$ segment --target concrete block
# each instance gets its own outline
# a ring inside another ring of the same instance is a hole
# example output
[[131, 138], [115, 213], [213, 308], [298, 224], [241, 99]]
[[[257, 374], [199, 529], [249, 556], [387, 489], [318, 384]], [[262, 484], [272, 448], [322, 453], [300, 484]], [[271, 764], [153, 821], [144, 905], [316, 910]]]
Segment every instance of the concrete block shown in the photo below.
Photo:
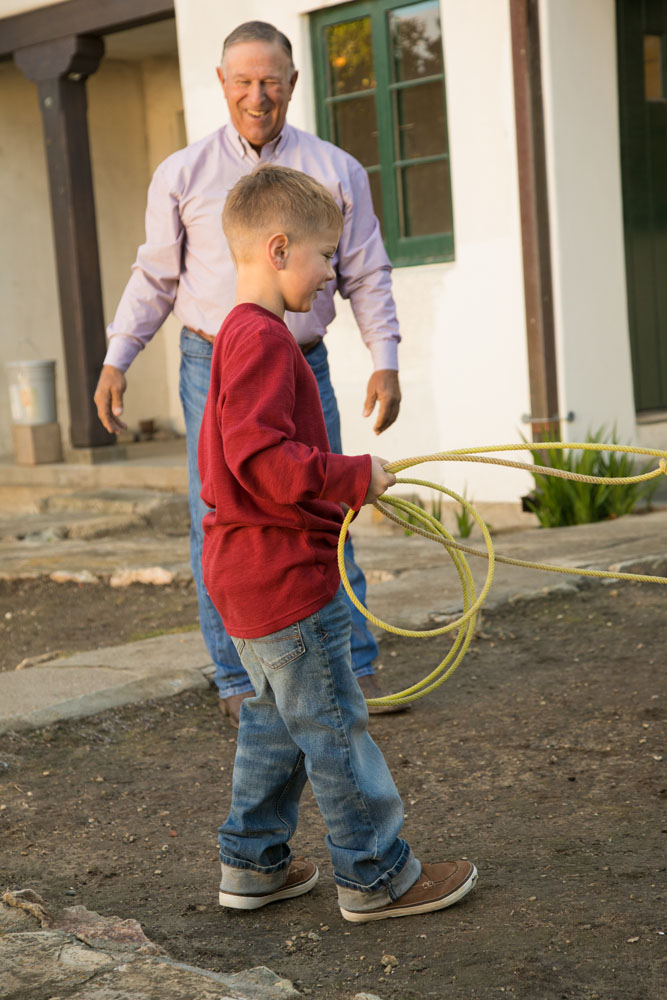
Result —
[[12, 426], [14, 460], [17, 465], [32, 465], [63, 462], [63, 454], [59, 423], [49, 423], [34, 425], [20, 425], [16, 424]]

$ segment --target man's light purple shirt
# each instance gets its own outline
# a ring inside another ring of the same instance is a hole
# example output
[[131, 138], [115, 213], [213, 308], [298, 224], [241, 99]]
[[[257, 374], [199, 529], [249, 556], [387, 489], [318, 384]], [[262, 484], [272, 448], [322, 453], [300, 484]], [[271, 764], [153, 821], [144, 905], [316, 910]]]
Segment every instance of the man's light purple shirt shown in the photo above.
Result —
[[344, 228], [333, 264], [337, 277], [318, 293], [311, 313], [286, 313], [285, 321], [298, 343], [305, 344], [323, 336], [335, 315], [334, 291], [349, 299], [364, 342], [371, 352], [374, 370], [398, 369], [397, 348], [400, 337], [391, 287], [391, 266], [383, 246], [378, 221], [374, 215], [367, 176], [363, 167], [342, 149], [286, 124], [279, 136], [257, 153], [229, 123], [209, 136], [171, 155], [157, 168], [149, 189], [146, 214], [146, 242], [139, 248], [135, 264], [112, 323], [108, 326], [109, 343], [105, 363], [125, 371], [172, 311], [184, 326], [215, 335], [235, 302], [236, 272], [221, 225], [221, 211], [228, 193], [240, 177], [250, 172], [260, 162], [275, 162], [298, 169], [317, 179], [332, 193], [344, 215]]

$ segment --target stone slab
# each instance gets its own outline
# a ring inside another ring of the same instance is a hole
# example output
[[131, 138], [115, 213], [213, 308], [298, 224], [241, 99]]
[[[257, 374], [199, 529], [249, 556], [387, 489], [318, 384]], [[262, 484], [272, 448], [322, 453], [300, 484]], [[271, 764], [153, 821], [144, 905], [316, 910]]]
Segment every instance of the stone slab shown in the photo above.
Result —
[[112, 968], [115, 960], [106, 954], [95, 951], [77, 942], [73, 942], [64, 934], [57, 931], [44, 930], [12, 933], [0, 938], [0, 967], [2, 971], [2, 996], [9, 998], [17, 997], [44, 996], [55, 997], [60, 990], [70, 997], [72, 988], [82, 984], [105, 968]]
[[236, 974], [217, 973], [174, 961], [146, 937], [140, 925], [135, 920], [106, 917], [79, 905], [53, 913], [46, 902], [30, 889], [4, 892], [0, 909], [0, 996], [9, 1000], [112, 1000], [163, 997], [173, 1000], [297, 1000], [301, 995], [290, 983], [262, 965]]
[[108, 514], [82, 513], [74, 514], [63, 511], [50, 511], [46, 513], [26, 514], [21, 520], [14, 517], [0, 517], [0, 538], [6, 544], [19, 541], [25, 547], [30, 545], [43, 547], [65, 539], [83, 539], [87, 540], [119, 535], [131, 529], [145, 527], [145, 522], [137, 515], [124, 513]]
[[193, 689], [206, 689], [210, 685], [202, 671], [189, 669], [178, 671], [166, 669], [163, 675], [140, 675], [103, 668], [48, 668], [36, 667], [25, 671], [0, 674], [0, 732], [38, 728], [63, 720], [84, 717], [124, 705], [171, 696]]
[[91, 667], [110, 668], [116, 671], [140, 672], [144, 674], [163, 675], [165, 671], [176, 672], [183, 670], [199, 670], [211, 665], [211, 660], [200, 632], [193, 630], [174, 633], [128, 643], [81, 652], [40, 665], [40, 670], [49, 667], [65, 669], [80, 667]]
[[58, 659], [53, 659], [19, 671], [11, 670], [0, 673], [0, 731], [40, 727], [64, 719], [90, 715], [129, 703], [170, 696], [191, 689], [205, 689], [209, 683], [205, 674], [212, 669], [210, 657], [199, 631], [188, 631], [90, 651]]
[[132, 961], [103, 972], [68, 996], [76, 1000], [135, 1000], [139, 997], [169, 998], [169, 1000], [297, 1000], [302, 996], [288, 980], [281, 979], [267, 969], [252, 970], [234, 975], [219, 974], [177, 963], [167, 959], [146, 959], [134, 957]]

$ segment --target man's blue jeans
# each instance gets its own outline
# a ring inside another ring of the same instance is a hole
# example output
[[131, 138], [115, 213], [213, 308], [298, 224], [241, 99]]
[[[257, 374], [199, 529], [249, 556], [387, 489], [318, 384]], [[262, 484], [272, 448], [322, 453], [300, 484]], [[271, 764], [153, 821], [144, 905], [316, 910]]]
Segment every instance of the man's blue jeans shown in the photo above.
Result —
[[333, 599], [317, 613], [263, 638], [234, 640], [257, 695], [243, 702], [235, 759], [231, 811], [219, 832], [223, 891], [244, 893], [271, 892], [281, 887], [287, 875], [291, 856], [289, 842], [297, 825], [299, 799], [308, 778], [328, 830], [326, 841], [332, 860], [340, 905], [358, 911], [384, 906], [408, 890], [418, 878], [422, 867], [406, 842], [399, 837], [404, 817], [402, 803], [382, 754], [369, 735], [367, 706], [350, 667], [350, 612], [341, 586]]
[[[205, 588], [202, 576], [201, 558], [203, 541], [202, 519], [207, 509], [200, 496], [201, 486], [197, 458], [199, 433], [209, 385], [212, 345], [186, 328], [181, 334], [180, 396], [185, 418], [188, 462], [189, 502], [191, 518], [190, 539], [190, 559], [198, 597], [201, 631], [215, 667], [214, 679], [221, 698], [250, 691], [252, 687], [232, 641], [225, 631], [222, 621]], [[331, 450], [342, 453], [338, 408], [330, 378], [325, 344], [321, 344], [306, 355], [318, 383]], [[349, 602], [352, 618], [352, 662], [355, 676], [359, 677], [373, 673], [372, 662], [378, 654], [377, 644], [369, 630], [364, 616]], [[346, 569], [353, 591], [361, 602], [365, 604], [366, 583], [362, 570], [355, 564], [352, 543], [348, 536], [345, 548]]]

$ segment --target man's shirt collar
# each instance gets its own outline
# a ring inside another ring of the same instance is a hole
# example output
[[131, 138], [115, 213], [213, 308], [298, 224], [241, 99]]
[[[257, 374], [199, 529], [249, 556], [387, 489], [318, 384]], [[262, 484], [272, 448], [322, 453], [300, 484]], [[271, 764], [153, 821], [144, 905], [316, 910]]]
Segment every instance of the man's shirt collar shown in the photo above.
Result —
[[278, 136], [262, 146], [259, 154], [244, 137], [229, 123], [230, 136], [232, 146], [242, 158], [249, 158], [253, 163], [269, 162], [277, 157], [279, 153], [283, 151], [288, 141], [289, 127], [286, 122]]

